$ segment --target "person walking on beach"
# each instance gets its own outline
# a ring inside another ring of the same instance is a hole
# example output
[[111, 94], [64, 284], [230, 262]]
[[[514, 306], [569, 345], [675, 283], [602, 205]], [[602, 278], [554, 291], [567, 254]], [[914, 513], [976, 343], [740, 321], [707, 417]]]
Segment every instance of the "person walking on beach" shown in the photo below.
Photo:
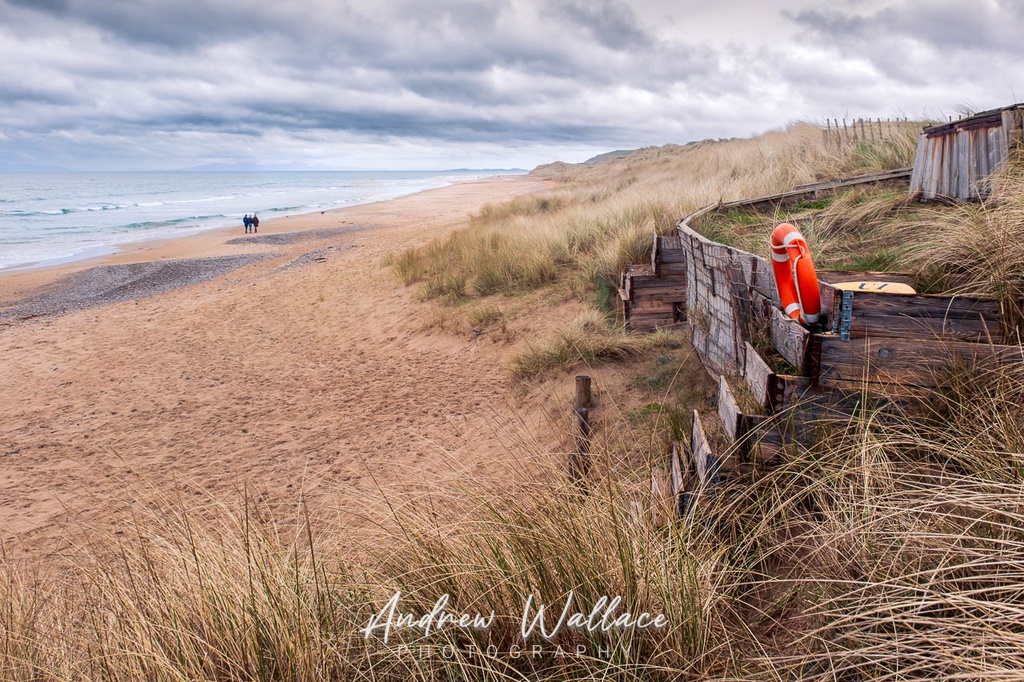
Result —
[[254, 213], [252, 216], [250, 221], [252, 225], [254, 233], [258, 232], [259, 221], [258, 216]]
[[250, 216], [246, 213], [243, 219], [243, 223], [245, 230], [246, 235], [250, 232], [251, 222]]

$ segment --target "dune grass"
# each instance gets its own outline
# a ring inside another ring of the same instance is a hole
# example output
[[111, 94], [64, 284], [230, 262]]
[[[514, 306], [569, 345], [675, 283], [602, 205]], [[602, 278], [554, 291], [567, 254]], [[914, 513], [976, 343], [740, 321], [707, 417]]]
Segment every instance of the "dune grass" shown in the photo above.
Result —
[[[141, 513], [131, 536], [87, 538], [64, 573], [43, 578], [3, 563], [0, 663], [7, 679], [431, 680], [436, 679], [522, 680], [879, 679], [996, 679], [1017, 674], [1024, 664], [1021, 587], [1024, 577], [1024, 498], [1019, 369], [944, 386], [945, 400], [924, 413], [866, 412], [848, 420], [820, 424], [828, 436], [771, 471], [713, 495], [701, 490], [691, 514], [677, 524], [661, 525], [639, 512], [649, 502], [612, 439], [596, 440], [595, 464], [583, 488], [556, 470], [514, 488], [465, 486], [434, 505], [377, 505], [385, 526], [369, 541], [353, 541], [343, 527], [299, 514], [298, 523], [279, 524], [250, 500], [223, 506], [213, 519], [167, 508]], [[666, 614], [668, 626], [650, 631], [587, 632], [564, 629], [551, 640], [523, 639], [520, 628], [526, 599], [561, 608], [571, 590], [585, 611], [603, 596], [621, 596], [627, 610]], [[367, 639], [361, 632], [398, 591], [403, 611], [424, 614], [445, 594], [456, 613], [496, 614], [488, 629], [396, 634], [385, 646], [379, 633]], [[992, 425], [980, 440], [969, 435], [983, 413]], [[521, 655], [536, 644], [541, 655]]]
[[[427, 499], [366, 499], [366, 514], [380, 524], [365, 532], [298, 506], [294, 518], [280, 519], [246, 494], [197, 514], [168, 499], [140, 511], [122, 536], [89, 529], [77, 534], [74, 550], [46, 565], [27, 565], [0, 551], [0, 671], [10, 680], [440, 680], [622, 680], [795, 679], [846, 680], [1017, 679], [1024, 668], [1024, 378], [1019, 367], [950, 371], [931, 402], [909, 408], [867, 407], [845, 421], [822, 420], [816, 445], [794, 448], [786, 462], [715, 493], [701, 489], [687, 517], [667, 525], [648, 513], [647, 467], [684, 428], [687, 411], [706, 406], [692, 352], [656, 335], [647, 347], [595, 312], [575, 318], [547, 339], [523, 343], [520, 377], [617, 357], [659, 356], [637, 380], [640, 404], [594, 438], [593, 465], [581, 484], [565, 474], [566, 452], [549, 452], [552, 444], [509, 452], [510, 461], [531, 476], [475, 480]], [[651, 150], [593, 173], [589, 199], [576, 176], [548, 200], [526, 199], [486, 208], [467, 229], [488, 237], [459, 237], [455, 252], [443, 242], [393, 258], [393, 267], [419, 283], [441, 276], [426, 253], [461, 258], [512, 247], [521, 235], [495, 226], [514, 226], [540, 240], [557, 217], [590, 215], [544, 256], [557, 266], [596, 276], [617, 257], [633, 258], [628, 233], [611, 227], [596, 238], [583, 226], [601, 224], [599, 205], [646, 183], [645, 174], [672, 176], [678, 168], [707, 169], [726, 191], [740, 191], [722, 178], [747, 173], [741, 159], [785, 139], [813, 145], [816, 137], [799, 128], [761, 140], [697, 145], [676, 150]], [[936, 212], [927, 231], [900, 227], [923, 238], [914, 263], [964, 278], [973, 291], [1006, 294], [1017, 286], [1019, 168], [1008, 166], [990, 204]], [[560, 606], [571, 590], [585, 608], [602, 596], [621, 596], [627, 609], [665, 614], [666, 628], [598, 633], [564, 630], [551, 641], [521, 639], [520, 624], [526, 598]], [[404, 610], [425, 614], [446, 593], [454, 611], [497, 615], [487, 630], [449, 629], [426, 636], [406, 633], [387, 644], [361, 631], [398, 591]], [[864, 223], [899, 208], [897, 198], [889, 196], [854, 221], [820, 221], [820, 241], [853, 239]], [[466, 266], [436, 295], [467, 298], [489, 291], [483, 271]], [[459, 325], [501, 325], [508, 311], [484, 300], [468, 310]], [[749, 182], [752, 194], [793, 180], [794, 169], [772, 161], [757, 171], [784, 177]], [[797, 174], [807, 180], [863, 159], [834, 160], [821, 151], [822, 166]], [[657, 228], [659, 210], [637, 209], [631, 229]], [[524, 282], [530, 270], [500, 270], [499, 283]], [[677, 198], [669, 211], [708, 200], [708, 193]], [[737, 152], [730, 170], [715, 174], [725, 151]], [[991, 266], [963, 265], [968, 256]]]
[[635, 357], [645, 350], [657, 347], [665, 341], [665, 334], [649, 336], [631, 336], [621, 325], [610, 322], [607, 316], [596, 310], [583, 313], [557, 329], [551, 337], [538, 342], [526, 341], [526, 347], [514, 358], [511, 369], [514, 376], [521, 379], [528, 379], [549, 370], [556, 368], [569, 371], [581, 366], [592, 366], [607, 361], [624, 360]]
[[907, 166], [912, 162], [918, 127], [909, 124], [895, 137], [851, 147], [826, 147], [819, 128], [800, 124], [752, 139], [719, 141], [646, 149], [597, 167], [561, 167], [548, 173], [559, 181], [551, 190], [482, 208], [466, 228], [446, 239], [400, 253], [394, 259], [394, 273], [406, 286], [422, 282], [425, 297], [449, 299], [516, 293], [563, 281], [580, 296], [592, 296], [602, 282], [614, 284], [624, 265], [648, 259], [653, 235], [669, 233], [681, 216], [709, 202], [754, 197], [791, 189], [796, 185], [863, 172]]
[[1018, 154], [990, 178], [990, 196], [985, 202], [930, 210], [919, 220], [907, 226], [904, 233], [915, 244], [910, 251], [911, 265], [932, 281], [934, 288], [952, 290], [958, 293], [996, 297], [1001, 300], [1003, 313], [1012, 329], [1024, 323], [1024, 312], [1021, 308], [1021, 301], [1024, 297], [1024, 159]]

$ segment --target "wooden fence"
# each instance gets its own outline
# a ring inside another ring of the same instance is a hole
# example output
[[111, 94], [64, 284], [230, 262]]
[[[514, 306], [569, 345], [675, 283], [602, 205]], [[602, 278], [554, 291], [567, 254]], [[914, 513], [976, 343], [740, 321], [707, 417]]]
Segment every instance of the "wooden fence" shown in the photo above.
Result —
[[866, 393], [899, 400], [933, 391], [945, 368], [981, 360], [990, 364], [1024, 362], [1021, 346], [1013, 343], [1015, 331], [1006, 329], [997, 300], [976, 297], [885, 293], [841, 290], [833, 283], [860, 280], [907, 282], [908, 276], [893, 273], [819, 272], [824, 324], [822, 331], [813, 332], [782, 314], [769, 260], [705, 238], [691, 226], [707, 215], [740, 207], [783, 206], [855, 184], [909, 180], [910, 171], [809, 186], [794, 192], [747, 201], [710, 205], [684, 218], [677, 227], [685, 274], [682, 286], [665, 295], [684, 301], [694, 346], [706, 369], [719, 383], [718, 410], [712, 413], [694, 412], [690, 442], [673, 447], [663, 482], [652, 473], [652, 488], [670, 491], [675, 510], [683, 514], [696, 494], [735, 472], [781, 461], [791, 447], [810, 444], [815, 436], [814, 422], [826, 414], [848, 414]]
[[822, 134], [826, 147], [839, 148], [869, 141], [873, 142], [889, 139], [895, 139], [906, 134], [906, 128], [910, 125], [907, 119], [875, 118], [877, 119], [863, 118], [853, 119], [848, 122], [846, 118], [826, 119]]

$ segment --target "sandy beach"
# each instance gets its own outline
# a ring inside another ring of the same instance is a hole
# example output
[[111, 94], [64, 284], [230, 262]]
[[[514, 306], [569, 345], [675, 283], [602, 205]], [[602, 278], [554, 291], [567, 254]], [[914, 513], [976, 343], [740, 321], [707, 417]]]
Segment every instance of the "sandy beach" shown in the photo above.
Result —
[[0, 536], [9, 555], [18, 558], [67, 551], [83, 527], [123, 529], [136, 509], [170, 503], [198, 507], [233, 503], [243, 490], [257, 495], [270, 508], [304, 501], [312, 508], [342, 509], [358, 524], [365, 500], [385, 490], [440, 489], [495, 468], [511, 440], [544, 428], [543, 404], [525, 405], [500, 365], [508, 347], [486, 339], [423, 329], [425, 304], [397, 281], [383, 262], [387, 256], [465, 225], [467, 216], [485, 204], [542, 188], [544, 181], [523, 176], [507, 176], [463, 183], [391, 201], [262, 223], [259, 235], [244, 235], [241, 226], [176, 240], [135, 244], [116, 255], [60, 267], [0, 273], [0, 350], [4, 388], [0, 403]]

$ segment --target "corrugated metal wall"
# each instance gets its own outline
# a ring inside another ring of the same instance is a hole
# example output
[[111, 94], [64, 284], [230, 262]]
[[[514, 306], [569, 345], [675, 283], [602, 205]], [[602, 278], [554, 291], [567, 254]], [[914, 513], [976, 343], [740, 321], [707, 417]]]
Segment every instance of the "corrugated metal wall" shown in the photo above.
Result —
[[1023, 105], [1018, 104], [998, 110], [987, 112], [945, 125], [926, 128], [919, 139], [910, 189], [911, 193], [920, 192], [923, 199], [952, 198], [963, 200], [980, 199], [986, 191], [983, 181], [1003, 164], [1010, 147], [1021, 142]]

